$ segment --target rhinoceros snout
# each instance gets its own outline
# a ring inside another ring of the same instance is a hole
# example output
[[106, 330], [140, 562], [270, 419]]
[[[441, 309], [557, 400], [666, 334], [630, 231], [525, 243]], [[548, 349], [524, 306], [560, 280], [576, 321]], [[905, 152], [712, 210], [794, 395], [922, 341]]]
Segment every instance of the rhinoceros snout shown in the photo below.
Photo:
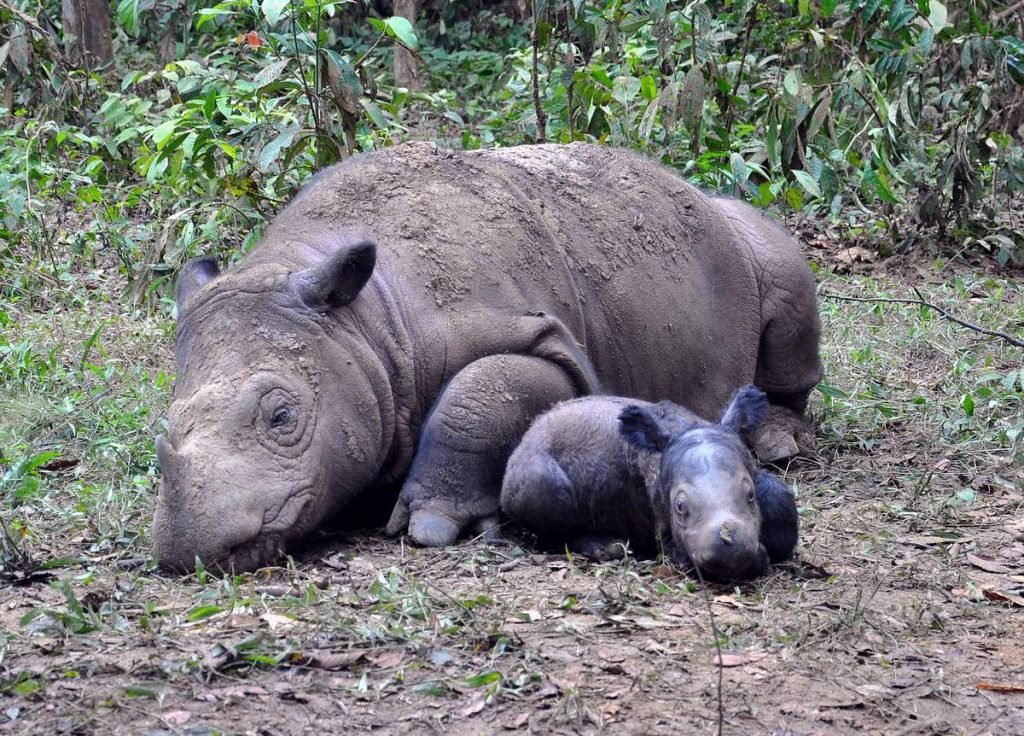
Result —
[[[197, 558], [207, 567], [252, 569], [261, 558], [270, 554], [273, 545], [261, 536], [265, 512], [259, 503], [251, 507], [242, 501], [244, 495], [225, 489], [209, 471], [214, 464], [205, 456], [194, 457], [192, 453], [176, 448], [168, 438], [159, 435], [156, 440], [156, 448], [162, 476], [153, 522], [154, 553], [161, 566], [168, 570], [187, 571], [195, 569]], [[233, 473], [227, 472], [224, 477], [230, 479]]]

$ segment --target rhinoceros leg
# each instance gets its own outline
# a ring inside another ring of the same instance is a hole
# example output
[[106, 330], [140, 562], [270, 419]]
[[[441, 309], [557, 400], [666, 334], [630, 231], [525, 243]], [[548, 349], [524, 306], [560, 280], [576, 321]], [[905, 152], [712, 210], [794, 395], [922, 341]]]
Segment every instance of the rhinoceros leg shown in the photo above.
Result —
[[559, 401], [574, 397], [577, 392], [569, 375], [555, 363], [541, 358], [519, 355], [494, 355], [477, 360], [460, 371], [450, 382], [435, 405], [425, 425], [415, 459], [387, 528], [389, 534], [399, 534], [407, 521], [409, 534], [417, 543], [427, 546], [441, 546], [453, 543], [465, 528], [491, 520], [498, 514], [500, 488], [506, 461], [534, 417]]

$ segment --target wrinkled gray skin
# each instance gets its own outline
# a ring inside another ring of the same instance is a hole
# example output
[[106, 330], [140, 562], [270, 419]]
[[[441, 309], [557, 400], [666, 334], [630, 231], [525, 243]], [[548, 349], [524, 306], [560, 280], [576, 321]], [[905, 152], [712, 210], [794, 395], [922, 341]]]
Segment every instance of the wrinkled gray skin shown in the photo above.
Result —
[[156, 555], [167, 568], [189, 569], [198, 556], [208, 565], [245, 570], [273, 560], [280, 551], [376, 488], [403, 483], [388, 529], [426, 545], [448, 545], [464, 532], [494, 527], [505, 461], [535, 416], [559, 401], [597, 392], [673, 400], [703, 415], [718, 411], [735, 387], [752, 381], [766, 391], [776, 411], [777, 440], [757, 449], [769, 456], [797, 451], [808, 394], [821, 375], [813, 278], [795, 242], [774, 224], [741, 203], [707, 197], [656, 163], [622, 151], [579, 144], [453, 153], [425, 144], [411, 144], [350, 159], [319, 174], [274, 221], [255, 250], [225, 274], [208, 258], [186, 264], [178, 283], [177, 377], [167, 436], [157, 442], [163, 480], [152, 529]]
[[795, 548], [798, 530], [795, 500], [784, 484], [760, 470], [739, 433], [758, 426], [768, 409], [764, 394], [751, 385], [737, 391], [718, 424], [705, 420], [669, 401], [652, 404], [618, 397], [592, 396], [558, 404], [534, 422], [508, 461], [501, 496], [501, 509], [534, 531], [544, 546], [568, 545], [575, 552], [599, 560], [622, 556], [626, 545], [646, 556], [660, 549], [683, 568], [698, 567], [703, 575], [727, 579], [753, 578], [765, 572], [769, 563], [789, 558]]

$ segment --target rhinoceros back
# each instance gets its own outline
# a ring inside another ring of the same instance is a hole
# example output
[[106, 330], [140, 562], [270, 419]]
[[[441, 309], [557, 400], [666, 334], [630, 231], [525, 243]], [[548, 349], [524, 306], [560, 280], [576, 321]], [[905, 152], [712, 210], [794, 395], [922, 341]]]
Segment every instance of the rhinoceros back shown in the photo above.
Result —
[[251, 260], [292, 258], [297, 243], [314, 243], [325, 230], [359, 230], [371, 233], [378, 242], [378, 265], [418, 325], [412, 329], [446, 341], [447, 363], [456, 368], [500, 347], [502, 325], [526, 313], [557, 317], [594, 366], [602, 391], [653, 400], [670, 398], [706, 416], [716, 416], [734, 387], [753, 380], [762, 325], [755, 249], [738, 237], [714, 201], [657, 163], [620, 150], [582, 144], [541, 146], [454, 153], [426, 144], [408, 144], [378, 153], [359, 155], [319, 174], [279, 216]]

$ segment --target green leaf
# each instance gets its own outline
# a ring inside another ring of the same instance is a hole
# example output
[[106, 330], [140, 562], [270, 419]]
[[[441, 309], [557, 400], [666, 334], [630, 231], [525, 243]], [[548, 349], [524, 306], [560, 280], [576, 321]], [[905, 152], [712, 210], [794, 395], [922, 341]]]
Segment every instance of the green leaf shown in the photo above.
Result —
[[811, 174], [803, 170], [793, 170], [793, 175], [804, 190], [814, 198], [820, 198], [822, 195], [820, 187], [818, 183]]
[[654, 100], [657, 96], [657, 84], [653, 77], [649, 75], [645, 75], [641, 80], [641, 93], [645, 100]]
[[388, 36], [397, 40], [404, 46], [412, 50], [418, 50], [418, 43], [414, 28], [407, 18], [397, 16], [393, 16], [383, 20], [384, 31]]
[[376, 127], [380, 129], [387, 129], [388, 123], [380, 109], [373, 101], [364, 98], [360, 100], [363, 107]]
[[733, 152], [730, 157], [730, 166], [734, 184], [741, 186], [746, 183], [748, 176], [748, 172], [745, 160], [741, 154]]
[[262, 0], [261, 7], [264, 16], [269, 24], [272, 26], [276, 24], [289, 4], [289, 0]]
[[969, 417], [973, 416], [975, 407], [975, 403], [971, 394], [963, 394], [961, 401], [961, 406], [966, 416]]
[[186, 616], [186, 621], [193, 622], [206, 619], [224, 610], [221, 606], [212, 604], [198, 607], [189, 612]]
[[489, 671], [466, 678], [469, 686], [474, 688], [489, 685], [502, 679], [502, 673], [499, 671]]
[[798, 96], [801, 88], [801, 76], [799, 70], [794, 68], [791, 68], [786, 72], [783, 83], [784, 90], [791, 96], [795, 98]]
[[944, 4], [938, 0], [929, 0], [928, 19], [934, 33], [937, 34], [950, 25], [948, 22], [948, 12]]
[[271, 64], [263, 68], [253, 79], [253, 85], [257, 90], [278, 79], [291, 59], [287, 57]]
[[278, 135], [263, 147], [260, 156], [259, 167], [262, 172], [267, 173], [270, 171], [272, 165], [276, 162], [280, 155], [281, 151], [291, 145], [302, 126], [296, 121], [291, 121], [283, 127]]
[[176, 117], [165, 121], [151, 131], [152, 139], [158, 150], [161, 150], [174, 133], [178, 120]]
[[838, 0], [821, 0], [821, 14], [823, 18], [828, 18], [832, 16], [838, 4]]

